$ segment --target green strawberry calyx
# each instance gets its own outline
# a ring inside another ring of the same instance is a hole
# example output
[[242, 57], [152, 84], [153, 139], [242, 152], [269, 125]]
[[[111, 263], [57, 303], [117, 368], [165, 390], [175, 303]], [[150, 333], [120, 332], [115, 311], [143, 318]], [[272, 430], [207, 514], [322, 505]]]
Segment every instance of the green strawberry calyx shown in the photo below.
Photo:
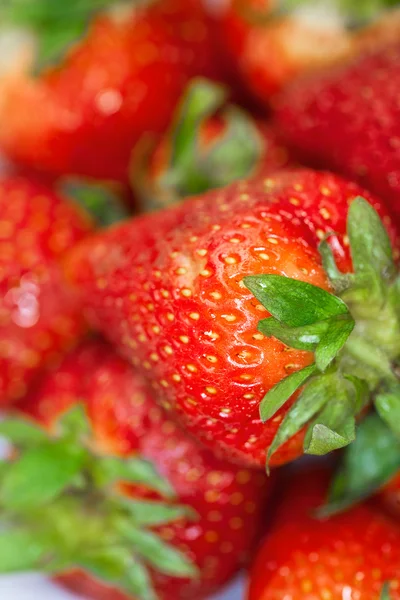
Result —
[[[174, 203], [185, 197], [200, 194], [211, 189], [225, 186], [233, 181], [250, 175], [263, 153], [263, 141], [251, 117], [243, 109], [227, 103], [228, 91], [222, 86], [203, 78], [196, 78], [191, 81], [180, 102], [168, 137], [171, 141], [171, 151], [166, 169], [153, 179], [148, 172], [148, 159], [155, 147], [150, 144], [143, 144], [133, 155], [130, 177], [132, 185], [145, 210], [161, 208]], [[217, 115], [220, 119], [222, 132], [215, 136], [215, 140], [202, 143], [202, 129], [209, 119]]]
[[265, 395], [260, 404], [260, 416], [264, 422], [272, 418], [275, 414], [297, 390], [301, 390], [298, 398], [283, 420], [267, 453], [267, 467], [272, 454], [293, 435], [305, 427], [304, 452], [308, 454], [321, 455], [346, 446], [355, 439], [356, 416], [373, 400], [382, 419], [398, 434], [400, 408], [400, 388], [398, 366], [400, 355], [400, 279], [394, 262], [390, 241], [377, 213], [367, 201], [358, 196], [349, 207], [347, 227], [354, 273], [344, 274], [339, 271], [327, 239], [320, 244], [322, 261], [336, 295], [308, 283], [276, 275], [259, 275], [246, 277], [243, 282], [272, 316], [259, 322], [259, 331], [267, 336], [273, 336], [289, 346], [314, 353], [314, 363], [286, 377]]
[[[9, 458], [0, 462], [0, 516], [2, 532], [0, 539], [0, 573], [9, 573], [28, 570], [38, 570], [50, 574], [57, 574], [75, 569], [83, 569], [106, 584], [141, 600], [156, 600], [158, 596], [152, 585], [149, 567], [172, 577], [192, 578], [197, 575], [196, 567], [186, 555], [161, 539], [153, 528], [167, 523], [196, 518], [192, 510], [175, 502], [174, 490], [157, 472], [151, 463], [138, 457], [119, 458], [94, 454], [89, 428], [82, 406], [76, 406], [64, 415], [57, 425], [57, 429], [53, 436], [21, 417], [9, 417], [0, 423], [0, 434], [10, 441], [14, 451]], [[156, 493], [160, 500], [133, 499], [122, 492], [121, 482], [145, 487]]]

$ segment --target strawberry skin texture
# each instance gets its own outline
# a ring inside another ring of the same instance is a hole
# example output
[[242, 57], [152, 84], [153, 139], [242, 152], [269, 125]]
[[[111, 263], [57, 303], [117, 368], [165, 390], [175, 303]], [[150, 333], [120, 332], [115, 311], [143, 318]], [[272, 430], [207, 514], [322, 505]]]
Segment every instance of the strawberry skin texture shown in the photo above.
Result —
[[78, 297], [66, 281], [60, 267], [60, 260], [64, 253], [89, 233], [91, 224], [85, 215], [77, 208], [40, 183], [17, 177], [0, 179], [0, 339], [0, 404], [4, 405], [24, 395], [28, 386], [41, 369], [54, 362], [75, 343], [86, 329]]
[[352, 599], [357, 600], [378, 600], [384, 583], [390, 582], [390, 599], [397, 600], [400, 596], [400, 528], [398, 524], [369, 504], [361, 505], [347, 512], [324, 521], [317, 521], [311, 515], [312, 510], [321, 505], [325, 499], [328, 481], [327, 474], [317, 471], [297, 473], [288, 485], [274, 522], [273, 528], [261, 549], [252, 568], [247, 600], [280, 600], [284, 598], [296, 600], [312, 600], [319, 598], [334, 600]]
[[[317, 250], [318, 241], [326, 232], [336, 231], [339, 235], [331, 241], [341, 268], [345, 271], [351, 268], [345, 233], [348, 202], [360, 193], [365, 196], [385, 218], [393, 238], [394, 230], [382, 205], [358, 187], [333, 175], [308, 171], [282, 172], [274, 176], [243, 181], [186, 202], [175, 208], [133, 220], [83, 243], [67, 258], [66, 270], [81, 291], [89, 320], [106, 335], [119, 351], [148, 377], [163, 406], [174, 413], [194, 435], [225, 457], [247, 465], [260, 466], [264, 464], [266, 451], [291, 401], [264, 425], [259, 418], [259, 403], [266, 392], [281, 379], [311, 362], [313, 354], [288, 348], [273, 338], [264, 338], [257, 330], [258, 320], [269, 315], [242, 284], [243, 277], [250, 274], [275, 273], [304, 280], [324, 288], [329, 287]], [[302, 454], [302, 435], [297, 435], [273, 456], [274, 464], [284, 463]]]
[[395, 44], [365, 55], [356, 60], [309, 79], [305, 79], [296, 83], [285, 92], [278, 103], [277, 119], [289, 144], [297, 149], [303, 156], [353, 177], [386, 200], [399, 218], [400, 212], [399, 194], [400, 186], [400, 108], [398, 103], [400, 44]]
[[176, 103], [190, 78], [197, 75], [213, 77], [217, 72], [216, 62], [211, 56], [208, 21], [199, 0], [168, 0], [156, 3], [153, 7], [116, 18], [101, 15], [93, 22], [86, 38], [71, 51], [57, 68], [42, 73], [39, 79], [18, 75], [5, 79], [0, 88], [0, 117], [4, 125], [0, 134], [0, 146], [9, 157], [21, 164], [57, 174], [73, 173], [103, 179], [126, 180], [130, 156], [134, 144], [146, 133], [160, 134], [170, 121]]
[[[200, 446], [172, 422], [156, 404], [143, 379], [105, 343], [94, 341], [85, 344], [69, 355], [55, 372], [47, 376], [37, 391], [21, 403], [18, 408], [46, 427], [54, 426], [61, 414], [79, 402], [84, 400], [97, 449], [103, 453], [121, 456], [137, 454], [153, 463], [161, 476], [168, 480], [177, 493], [177, 503], [190, 505], [198, 514], [199, 520], [182, 520], [155, 528], [162, 538], [187, 553], [201, 570], [201, 578], [193, 580], [174, 578], [152, 571], [152, 577], [160, 599], [200, 599], [215, 591], [230, 578], [247, 558], [260, 531], [265, 515], [265, 498], [272, 485], [264, 475], [254, 471], [244, 470], [218, 460], [207, 450]], [[86, 573], [72, 572], [61, 576], [60, 581], [78, 592], [100, 600], [122, 599], [128, 597], [96, 581]], [[136, 498], [159, 498], [158, 493], [131, 485], [125, 492]]]

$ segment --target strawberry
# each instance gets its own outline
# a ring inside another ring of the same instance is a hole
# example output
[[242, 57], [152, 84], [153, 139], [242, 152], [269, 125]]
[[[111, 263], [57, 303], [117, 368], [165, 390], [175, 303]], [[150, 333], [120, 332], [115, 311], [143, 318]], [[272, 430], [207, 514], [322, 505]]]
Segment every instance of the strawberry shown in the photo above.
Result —
[[[60, 59], [56, 67], [42, 71], [37, 79], [21, 71], [3, 78], [0, 87], [0, 117], [2, 124], [0, 135], [0, 145], [6, 154], [18, 163], [57, 174], [77, 174], [103, 179], [127, 181], [127, 172], [132, 148], [144, 133], [160, 134], [170, 121], [176, 103], [190, 78], [197, 75], [212, 76], [217, 69], [210, 41], [208, 21], [199, 0], [163, 0], [147, 7], [102, 14], [92, 21], [88, 32], [79, 43]], [[34, 26], [44, 12], [43, 22], [48, 24], [48, 33], [54, 33], [54, 23], [65, 23], [68, 17], [79, 18], [84, 7], [72, 5], [45, 2], [38, 14], [30, 9], [21, 13], [32, 17]], [[93, 2], [84, 2], [87, 11], [93, 10]], [[115, 2], [106, 0], [102, 3], [106, 6]], [[73, 18], [69, 23], [72, 30], [74, 23]]]
[[49, 188], [40, 183], [15, 176], [0, 178], [0, 374], [0, 403], [4, 405], [24, 395], [28, 386], [42, 369], [58, 360], [60, 356], [75, 343], [86, 329], [81, 311], [81, 305], [77, 296], [67, 283], [60, 268], [60, 261], [65, 251], [86, 236], [91, 228], [89, 220], [81, 211]]
[[350, 175], [388, 201], [396, 215], [400, 215], [398, 196], [400, 188], [400, 154], [398, 140], [400, 136], [400, 109], [398, 104], [400, 44], [393, 44], [333, 69], [296, 83], [284, 93], [278, 105], [277, 115], [279, 123], [289, 143], [310, 159]]
[[[183, 433], [157, 406], [142, 377], [102, 342], [93, 341], [85, 344], [67, 357], [58, 370], [44, 378], [38, 389], [22, 401], [14, 415], [0, 425], [0, 429], [21, 451], [1, 472], [2, 518], [8, 517], [6, 538], [0, 541], [1, 555], [7, 549], [8, 560], [0, 564], [1, 571], [15, 571], [25, 568], [38, 568], [59, 576], [60, 581], [77, 592], [89, 594], [92, 598], [120, 600], [131, 597], [137, 600], [203, 598], [227, 581], [246, 559], [260, 531], [265, 513], [264, 499], [271, 485], [265, 477], [254, 471], [242, 470], [219, 460]], [[18, 536], [24, 536], [26, 544], [21, 550]], [[45, 427], [50, 436], [37, 426]], [[118, 480], [126, 483], [117, 487]], [[83, 402], [84, 412], [78, 407]]]
[[326, 490], [326, 473], [315, 471], [296, 473], [287, 487], [275, 518], [273, 528], [261, 548], [252, 569], [247, 600], [281, 600], [286, 597], [301, 600], [312, 600], [317, 597], [332, 600], [355, 599], [360, 600], [399, 599], [400, 595], [400, 525], [367, 503], [344, 513], [318, 523], [311, 513], [323, 501]]
[[[327, 173], [308, 171], [283, 171], [272, 177], [248, 179], [206, 194], [171, 209], [135, 219], [83, 243], [66, 259], [66, 269], [81, 291], [89, 320], [150, 380], [163, 406], [174, 413], [189, 431], [226, 458], [258, 467], [273, 455], [271, 465], [289, 461], [303, 453], [303, 427], [311, 418], [311, 426], [304, 442], [306, 452], [319, 452], [346, 444], [354, 435], [354, 415], [362, 408], [367, 390], [377, 390], [382, 379], [389, 387], [397, 381], [388, 362], [398, 358], [397, 286], [388, 237], [374, 210], [366, 201], [358, 200], [349, 214], [349, 203], [362, 193], [380, 212], [394, 240], [394, 231], [385, 208], [354, 184]], [[349, 237], [357, 269], [355, 275], [343, 275], [353, 269], [349, 253]], [[319, 241], [334, 231], [338, 233], [322, 243], [323, 267], [317, 248]], [[331, 398], [341, 397], [341, 403], [332, 403], [338, 413], [330, 414]], [[311, 376], [310, 382], [297, 402], [298, 390]], [[382, 258], [385, 274], [371, 252]], [[356, 319], [358, 332], [348, 340]], [[365, 220], [362, 233], [357, 231], [360, 219]], [[321, 436], [325, 443], [318, 444], [312, 434]], [[258, 320], [271, 314], [275, 318], [262, 320], [257, 331]], [[365, 291], [367, 270], [371, 291]], [[344, 300], [329, 293], [334, 287]], [[379, 356], [366, 350], [372, 344]]]
[[145, 152], [139, 148], [131, 173], [132, 184], [145, 209], [165, 206], [187, 196], [201, 193], [210, 189], [223, 186], [233, 181], [249, 175], [262, 172], [266, 174], [282, 168], [288, 164], [290, 158], [285, 148], [281, 145], [278, 134], [266, 120], [252, 119], [250, 115], [236, 106], [225, 104], [228, 95], [225, 88], [204, 79], [199, 78], [192, 81], [185, 93], [176, 113], [172, 128], [156, 145]]

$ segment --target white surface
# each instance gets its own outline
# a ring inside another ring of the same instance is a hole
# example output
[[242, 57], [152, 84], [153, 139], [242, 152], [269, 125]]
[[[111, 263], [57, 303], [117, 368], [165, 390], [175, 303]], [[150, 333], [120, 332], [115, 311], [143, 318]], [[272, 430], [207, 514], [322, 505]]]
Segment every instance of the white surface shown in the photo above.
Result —
[[[0, 578], [0, 600], [81, 600], [76, 596], [71, 594], [56, 586], [39, 575], [31, 574], [16, 576], [4, 576]], [[239, 581], [224, 590], [223, 592], [209, 600], [244, 600], [244, 589], [243, 582]]]

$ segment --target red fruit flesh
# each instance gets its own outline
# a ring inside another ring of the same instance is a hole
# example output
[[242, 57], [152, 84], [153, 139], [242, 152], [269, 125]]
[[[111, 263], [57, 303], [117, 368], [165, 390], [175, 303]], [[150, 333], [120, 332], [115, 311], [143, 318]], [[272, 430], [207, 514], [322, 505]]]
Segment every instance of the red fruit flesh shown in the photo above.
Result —
[[[243, 277], [250, 274], [273, 273], [304, 280], [325, 288], [329, 287], [316, 247], [326, 232], [335, 231], [340, 234], [331, 240], [341, 268], [347, 272], [351, 266], [345, 234], [348, 204], [356, 195], [365, 195], [384, 216], [384, 208], [355, 185], [332, 175], [305, 171], [294, 171], [237, 183], [187, 202], [176, 208], [136, 220], [94, 238], [69, 257], [68, 271], [82, 291], [89, 318], [150, 381], [163, 406], [177, 415], [190, 431], [223, 456], [247, 465], [263, 466], [266, 452], [291, 401], [264, 425], [259, 419], [259, 403], [269, 389], [288, 374], [309, 364], [313, 356], [309, 353], [288, 348], [274, 338], [264, 338], [257, 330], [258, 320], [269, 315], [242, 284]], [[302, 440], [299, 434], [273, 456], [273, 464], [279, 464], [291, 460], [302, 453]], [[386, 214], [388, 224], [393, 237], [394, 231]]]
[[312, 511], [324, 501], [327, 488], [327, 476], [319, 471], [297, 473], [287, 488], [285, 498], [278, 511], [273, 528], [261, 549], [252, 568], [247, 600], [312, 600], [319, 598], [334, 600], [378, 600], [384, 583], [390, 582], [390, 599], [397, 600], [400, 596], [400, 528], [398, 524], [376, 510], [372, 505], [364, 504], [325, 521], [317, 521], [311, 516]]
[[78, 297], [66, 282], [59, 265], [62, 255], [86, 235], [92, 229], [87, 217], [74, 206], [43, 185], [19, 177], [0, 179], [0, 374], [0, 403], [5, 404], [24, 395], [28, 386], [43, 367], [54, 364], [66, 350], [76, 343], [86, 328], [84, 322]]
[[365, 55], [350, 63], [308, 79], [300, 81], [287, 90], [279, 102], [277, 116], [288, 143], [299, 150], [303, 156], [327, 167], [336, 169], [355, 178], [386, 200], [398, 217], [400, 213], [399, 193], [400, 189], [400, 109], [398, 101], [400, 78], [398, 67], [400, 59], [400, 44], [395, 44]]
[[214, 76], [217, 70], [216, 62], [212, 56], [208, 22], [200, 2], [196, 0], [168, 0], [157, 3], [147, 10], [139, 10], [122, 18], [100, 17], [92, 25], [87, 37], [67, 56], [59, 67], [43, 74], [38, 80], [19, 75], [4, 78], [0, 87], [0, 118], [3, 123], [0, 134], [0, 145], [6, 154], [18, 163], [57, 174], [79, 174], [97, 178], [127, 181], [130, 155], [133, 147], [143, 134], [158, 134], [165, 129], [171, 118], [176, 104], [190, 78], [197, 75]]
[[[105, 344], [94, 342], [81, 347], [66, 359], [58, 370], [47, 378], [37, 392], [26, 399], [18, 408], [50, 428], [65, 410], [79, 402], [85, 403], [96, 447], [102, 453], [123, 456], [137, 454], [153, 463], [161, 476], [168, 480], [177, 493], [177, 503], [190, 505], [200, 515], [198, 520], [181, 521], [161, 526], [156, 529], [160, 536], [189, 555], [201, 571], [200, 579], [189, 580], [170, 577], [152, 571], [152, 579], [162, 600], [200, 599], [213, 592], [233, 575], [245, 560], [259, 534], [264, 518], [266, 492], [269, 485], [265, 476], [254, 471], [244, 470], [220, 461], [186, 435], [157, 407], [142, 378]], [[61, 581], [76, 591], [97, 599], [127, 598], [80, 571], [62, 575]], [[145, 488], [133, 485], [123, 489], [132, 497], [159, 498], [158, 493]]]

